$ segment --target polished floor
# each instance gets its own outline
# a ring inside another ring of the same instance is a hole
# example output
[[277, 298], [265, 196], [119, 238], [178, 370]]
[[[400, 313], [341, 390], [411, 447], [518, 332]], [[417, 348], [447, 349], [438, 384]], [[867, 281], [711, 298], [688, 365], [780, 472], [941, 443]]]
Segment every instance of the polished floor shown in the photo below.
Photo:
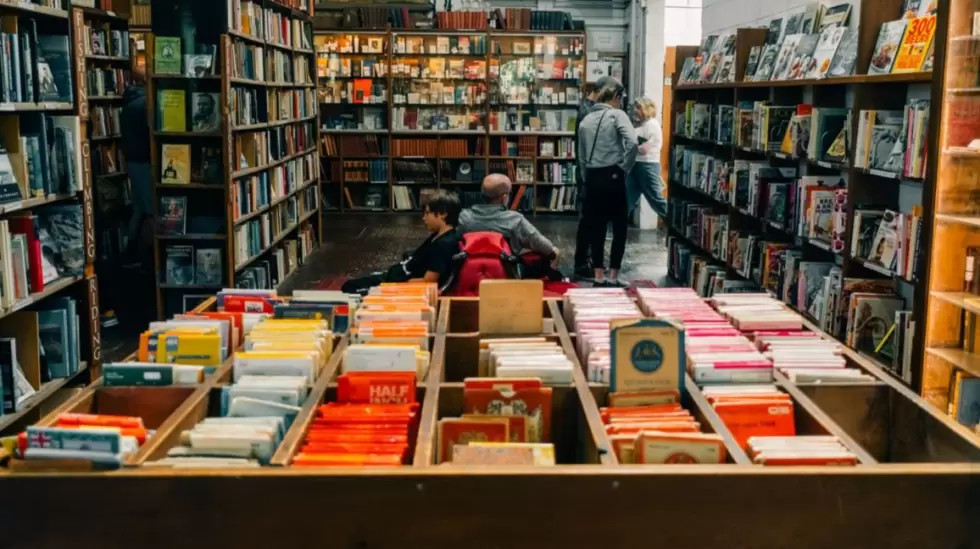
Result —
[[[307, 259], [306, 263], [280, 286], [280, 295], [289, 295], [294, 289], [336, 289], [342, 279], [384, 268], [400, 260], [403, 254], [413, 250], [428, 236], [418, 214], [349, 214], [343, 215], [329, 214], [324, 217], [324, 245]], [[119, 360], [134, 351], [139, 335], [155, 317], [153, 273], [148, 269], [141, 273], [129, 270], [100, 273], [103, 303], [116, 311], [120, 323], [103, 329], [102, 340], [104, 361]], [[622, 272], [622, 279], [661, 286], [665, 283], [667, 256], [664, 233], [659, 230], [641, 230], [630, 228]], [[559, 249], [561, 257], [559, 269], [568, 276], [572, 273], [577, 219], [572, 217], [541, 216], [531, 220]]]

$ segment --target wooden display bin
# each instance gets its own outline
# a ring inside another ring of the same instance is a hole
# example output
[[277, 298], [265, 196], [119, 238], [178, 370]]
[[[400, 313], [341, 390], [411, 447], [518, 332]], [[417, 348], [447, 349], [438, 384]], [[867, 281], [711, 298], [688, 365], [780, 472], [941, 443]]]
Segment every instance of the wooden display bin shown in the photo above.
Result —
[[[862, 458], [857, 467], [768, 467], [752, 465], [732, 440], [725, 440], [731, 458], [723, 465], [619, 465], [610, 451], [597, 409], [608, 402], [608, 387], [586, 382], [584, 372], [577, 369], [573, 385], [554, 388], [552, 432], [558, 467], [470, 467], [434, 464], [437, 419], [462, 413], [462, 379], [475, 372], [479, 333], [449, 331], [449, 326], [474, 326], [477, 308], [442, 299], [428, 378], [417, 387], [422, 414], [412, 466], [369, 468], [289, 468], [318, 406], [335, 398], [335, 380], [347, 339], [343, 336], [269, 466], [244, 470], [179, 470], [143, 468], [79, 475], [28, 473], [0, 476], [0, 489], [18, 494], [18, 503], [0, 518], [5, 541], [34, 548], [63, 547], [70, 531], [72, 542], [80, 546], [127, 547], [137, 538], [141, 548], [171, 547], [174, 528], [192, 532], [189, 544], [228, 547], [309, 543], [310, 528], [281, 528], [285, 519], [329, 532], [326, 547], [456, 547], [464, 537], [470, 547], [587, 547], [649, 543], [653, 531], [680, 547], [773, 549], [786, 547], [788, 538], [797, 549], [865, 549], [869, 547], [947, 548], [974, 547], [980, 470], [977, 445], [970, 436], [860, 354], [844, 351], [851, 363], [876, 377], [876, 382], [849, 386], [794, 384], [778, 376], [776, 383], [794, 399], [799, 434], [834, 434]], [[216, 411], [220, 380], [209, 380], [205, 389], [193, 392], [140, 457], [146, 460], [162, 458], [181, 432]], [[684, 403], [708, 431], [730, 436], [690, 379]], [[558, 302], [548, 301], [548, 315], [556, 321], [554, 337], [571, 354], [575, 337], [567, 331]], [[110, 533], [89, 527], [103, 518], [108, 507], [118, 514]], [[422, 512], [446, 527], [428, 528], [419, 522]], [[77, 506], [78, 494], [85, 494], [87, 505]]]

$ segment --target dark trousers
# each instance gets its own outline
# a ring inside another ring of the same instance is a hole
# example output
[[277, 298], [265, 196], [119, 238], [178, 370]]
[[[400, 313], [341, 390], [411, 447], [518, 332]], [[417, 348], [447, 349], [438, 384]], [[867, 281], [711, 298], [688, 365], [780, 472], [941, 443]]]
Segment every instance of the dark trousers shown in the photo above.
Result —
[[579, 222], [576, 233], [576, 242], [574, 256], [574, 265], [575, 269], [584, 268], [589, 268], [590, 245], [588, 229], [583, 216], [584, 206], [586, 199], [584, 182], [578, 185], [578, 196], [577, 200], [579, 205]]
[[406, 282], [409, 278], [401, 263], [391, 266], [385, 271], [376, 272], [363, 276], [350, 279], [344, 282], [341, 288], [342, 292], [346, 293], [366, 295], [372, 287], [378, 286], [384, 282]]
[[599, 168], [588, 168], [586, 176], [586, 194], [589, 198], [584, 203], [583, 219], [582, 223], [586, 225], [587, 237], [590, 243], [592, 263], [593, 268], [604, 268], [604, 248], [607, 225], [612, 223], [613, 239], [610, 254], [609, 269], [620, 269], [625, 250], [628, 222], [628, 209], [625, 172], [617, 166]]

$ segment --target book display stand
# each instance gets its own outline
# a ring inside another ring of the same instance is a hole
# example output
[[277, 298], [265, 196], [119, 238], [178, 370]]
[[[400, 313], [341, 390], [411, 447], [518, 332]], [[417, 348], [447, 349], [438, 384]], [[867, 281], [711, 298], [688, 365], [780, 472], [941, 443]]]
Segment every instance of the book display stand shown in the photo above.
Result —
[[[963, 272], [970, 241], [973, 200], [967, 197], [974, 178], [962, 176], [975, 155], [965, 150], [972, 133], [957, 147], [936, 148], [934, 135], [950, 131], [939, 115], [976, 86], [972, 75], [965, 87], [944, 94], [932, 71], [862, 74], [880, 60], [875, 49], [883, 26], [903, 16], [901, 0], [863, 1], [851, 15], [850, 29], [857, 34], [853, 76], [756, 81], [745, 79], [750, 50], [764, 46], [768, 33], [763, 29], [739, 29], [735, 35], [734, 82], [674, 85], [673, 102], [676, 122], [669, 139], [673, 156], [670, 180], [671, 275], [683, 283], [701, 288], [765, 288], [844, 343], [946, 412], [954, 381], [949, 364], [966, 364], [969, 353], [947, 347], [960, 344], [960, 312], [964, 309]], [[943, 66], [943, 51], [970, 40], [972, 4], [955, 11], [956, 2], [940, 2], [933, 46], [938, 73]], [[706, 104], [705, 112], [734, 114], [723, 139], [691, 121]], [[716, 167], [729, 166], [734, 172], [708, 175], [684, 163], [684, 149], [713, 158]], [[946, 44], [944, 10], [950, 3], [960, 22], [959, 33]], [[808, 138], [794, 140], [793, 128], [801, 107], [807, 107]], [[848, 312], [861, 309], [860, 296], [875, 322], [849, 321]], [[775, 124], [770, 106], [785, 106], [794, 112]], [[958, 66], [945, 65], [950, 74], [964, 74], [966, 59]], [[948, 202], [943, 196], [944, 181], [955, 187]], [[918, 365], [925, 359], [926, 369], [938, 365], [925, 375]], [[820, 125], [837, 116], [838, 126]], [[900, 53], [888, 57], [898, 67]], [[937, 196], [932, 198], [932, 180], [937, 182]], [[887, 163], [898, 152], [897, 166]], [[890, 135], [886, 146], [878, 135]], [[753, 107], [766, 115], [753, 117]], [[688, 48], [680, 56], [697, 55]]]
[[322, 124], [321, 154], [323, 165], [325, 211], [419, 211], [437, 187], [457, 192], [465, 205], [480, 202], [482, 178], [491, 173], [506, 173], [514, 183], [512, 208], [529, 214], [576, 212], [575, 169], [575, 121], [584, 89], [586, 35], [581, 31], [477, 31], [431, 30], [350, 31], [315, 31], [318, 91]]
[[[92, 176], [88, 160], [89, 142], [85, 129], [87, 110], [84, 73], [72, 64], [72, 48], [77, 48], [75, 22], [66, 2], [51, 1], [40, 3], [0, 2], [3, 36], [18, 55], [6, 49], [3, 71], [11, 76], [0, 104], [0, 176], [4, 204], [0, 205], [0, 247], [4, 268], [0, 276], [0, 340], [4, 349], [0, 363], [0, 380], [4, 385], [4, 403], [0, 418], [0, 431], [17, 430], [38, 421], [65, 396], [58, 390], [100, 377], [101, 357], [98, 280], [93, 268], [96, 252], [92, 197]], [[15, 69], [22, 79], [12, 76]]]
[[[283, 512], [279, 497], [298, 490], [312, 490], [317, 504], [289, 510], [292, 516], [328, 527], [337, 544], [389, 545], [424, 534], [368, 527], [378, 519], [397, 526], [405, 505], [428, 505], [463, 530], [479, 528], [465, 502], [474, 498], [502, 505], [482, 515], [482, 520], [516, 520], [528, 512], [503, 503], [517, 497], [548, 507], [533, 513], [536, 528], [552, 528], [547, 547], [563, 543], [597, 544], [609, 534], [581, 526], [582, 497], [608, 498], [589, 514], [595, 519], [645, 520], [696, 547], [729, 547], [733, 541], [755, 547], [779, 547], [784, 537], [754, 525], [749, 517], [762, 512], [779, 520], [802, 548], [817, 548], [847, 532], [841, 547], [862, 547], [874, 540], [890, 542], [928, 536], [939, 546], [952, 546], [969, 534], [974, 516], [966, 499], [976, 479], [980, 441], [866, 358], [845, 348], [848, 365], [870, 375], [874, 381], [849, 384], [795, 383], [777, 372], [775, 384], [792, 398], [798, 435], [834, 435], [859, 459], [856, 467], [775, 467], [752, 464], [691, 378], [686, 379], [684, 405], [708, 433], [720, 434], [729, 457], [720, 465], [619, 465], [598, 410], [609, 402], [607, 385], [587, 382], [576, 352], [576, 335], [565, 325], [561, 300], [544, 299], [542, 333], [536, 335], [559, 344], [574, 365], [573, 383], [553, 386], [550, 421], [557, 465], [552, 467], [478, 467], [436, 463], [438, 420], [462, 414], [463, 380], [478, 374], [480, 298], [441, 298], [427, 378], [419, 382], [420, 424], [411, 467], [292, 468], [291, 464], [321, 404], [338, 398], [336, 380], [349, 335], [338, 336], [333, 353], [268, 466], [255, 469], [173, 470], [142, 466], [163, 456], [202, 418], [219, 414], [222, 387], [231, 380], [231, 360], [196, 387], [102, 387], [99, 381], [51, 413], [42, 424], [68, 411], [139, 416], [157, 431], [121, 471], [98, 473], [65, 463], [21, 461], [0, 475], [5, 486], [22, 489], [24, 502], [42, 504], [85, 488], [98, 504], [149, 491], [167, 491], [156, 498], [132, 497], [120, 527], [124, 535], [154, 534], [161, 525], [195, 525], [195, 539], [222, 539], [228, 542], [298, 541], [300, 534], [257, 528], [261, 517]], [[686, 519], [691, 488], [716, 493], [713, 503], [700, 503], [697, 513], [726, 528], [725, 542]], [[11, 510], [7, 540], [33, 536], [26, 504]], [[61, 520], [69, 527], [95, 518], [99, 505], [81, 507]], [[198, 510], [220, 499], [227, 512], [201, 525]], [[431, 531], [423, 536], [429, 545], [448, 546], [459, 534]], [[70, 534], [81, 543], [95, 542], [101, 533], [84, 527]], [[886, 501], [902, 505], [917, 518], [879, 512]], [[649, 498], [650, 492], [676, 490], [672, 503]], [[251, 523], [245, 534], [229, 525]], [[202, 311], [214, 308], [213, 298], [197, 308]], [[747, 491], [763, 490], [766, 496], [753, 499]], [[873, 523], [883, 530], [869, 531], [858, 526]], [[53, 531], [45, 539], [52, 544], [61, 537]], [[637, 539], [638, 534], [622, 533], [621, 540]], [[265, 497], [247, 497], [260, 490]]]
[[[319, 207], [319, 164], [316, 155], [318, 136], [310, 14], [270, 0], [254, 2], [235, 0], [229, 6], [195, 6], [195, 17], [202, 18], [193, 41], [182, 35], [186, 26], [171, 7], [154, 8], [153, 33], [147, 36], [148, 98], [151, 132], [151, 159], [159, 223], [154, 241], [157, 272], [157, 310], [161, 319], [177, 311], [188, 310], [221, 287], [274, 288], [283, 282], [321, 242]], [[224, 27], [214, 21], [230, 21]]]

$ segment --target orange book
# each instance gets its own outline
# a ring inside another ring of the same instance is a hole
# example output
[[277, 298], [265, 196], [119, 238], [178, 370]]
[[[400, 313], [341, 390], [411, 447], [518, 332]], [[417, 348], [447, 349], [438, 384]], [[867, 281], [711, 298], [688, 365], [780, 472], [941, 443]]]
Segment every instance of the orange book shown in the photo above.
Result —
[[342, 453], [326, 454], [308, 454], [300, 452], [294, 457], [292, 465], [298, 467], [337, 466], [398, 466], [403, 464], [402, 456], [395, 454], [346, 454]]
[[437, 462], [441, 463], [452, 460], [453, 447], [458, 444], [465, 445], [472, 441], [489, 442], [509, 442], [509, 423], [508, 419], [484, 415], [477, 418], [442, 418], [438, 424], [438, 451]]
[[629, 392], [620, 392], [610, 393], [608, 398], [610, 407], [620, 407], [650, 405], [659, 405], [676, 403], [680, 401], [679, 391], [675, 390], [659, 391]]
[[58, 416], [57, 421], [59, 427], [84, 426], [97, 426], [144, 429], [142, 418], [133, 416], [104, 415], [98, 414], [63, 413]]
[[896, 55], [892, 73], [908, 73], [921, 71], [931, 45], [934, 38], [937, 24], [937, 16], [934, 14], [915, 18], [908, 22], [907, 28]]
[[416, 402], [416, 380], [414, 372], [351, 372], [340, 375], [337, 379], [337, 401], [348, 403], [383, 404], [407, 404]]
[[681, 434], [644, 432], [636, 439], [634, 457], [635, 463], [724, 463], [727, 455], [723, 442], [718, 435], [702, 434]]
[[513, 415], [518, 414], [528, 417], [529, 442], [550, 442], [552, 391], [550, 387], [534, 388], [506, 390], [492, 389], [474, 389], [464, 390], [464, 414]]
[[340, 442], [348, 442], [382, 444], [401, 444], [409, 442], [405, 431], [403, 427], [400, 431], [388, 433], [384, 431], [372, 430], [359, 431], [353, 430], [310, 429], [305, 439], [306, 443], [321, 442], [325, 443]]
[[514, 391], [520, 389], [539, 389], [542, 385], [540, 378], [464, 378], [464, 392], [477, 389], [504, 390]]
[[700, 424], [696, 422], [685, 422], [655, 422], [612, 424], [606, 426], [606, 434], [638, 434], [644, 432], [651, 431], [672, 432], [681, 433], [685, 432], [692, 433], [700, 433]]
[[793, 402], [780, 399], [722, 402], [715, 403], [714, 408], [739, 445], [745, 449], [749, 437], [756, 436], [796, 436]]

